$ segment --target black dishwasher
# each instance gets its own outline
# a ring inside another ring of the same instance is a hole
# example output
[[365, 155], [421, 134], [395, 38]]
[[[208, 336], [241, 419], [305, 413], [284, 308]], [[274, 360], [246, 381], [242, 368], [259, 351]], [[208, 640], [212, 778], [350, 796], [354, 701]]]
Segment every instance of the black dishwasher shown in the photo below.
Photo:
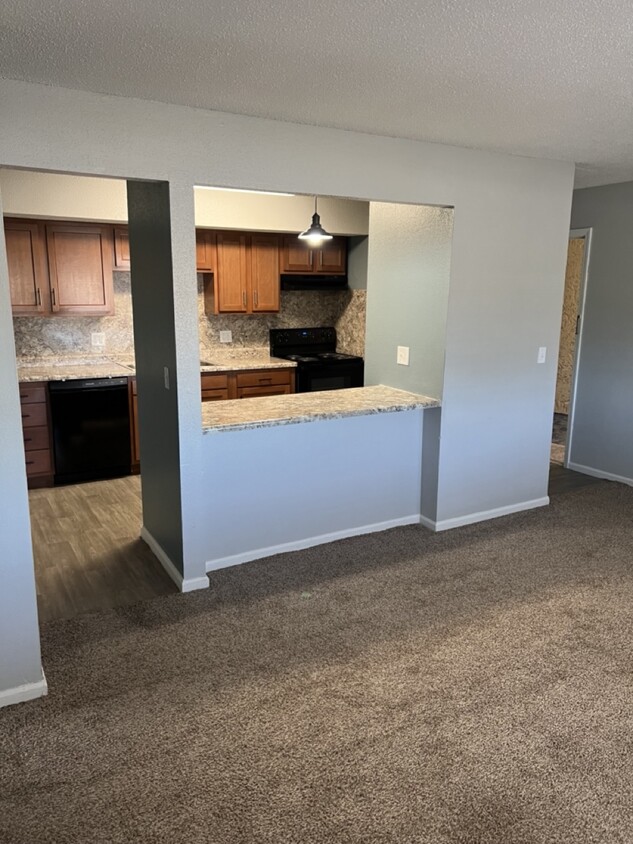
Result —
[[131, 473], [131, 450], [128, 387], [128, 378], [83, 379], [49, 382], [54, 449], [55, 485], [117, 477]]

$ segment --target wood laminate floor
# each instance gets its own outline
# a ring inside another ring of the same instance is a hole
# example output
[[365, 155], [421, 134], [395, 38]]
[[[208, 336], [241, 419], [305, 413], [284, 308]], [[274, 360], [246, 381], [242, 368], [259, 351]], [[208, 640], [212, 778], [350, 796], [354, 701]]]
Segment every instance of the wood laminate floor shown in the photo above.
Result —
[[175, 592], [177, 588], [147, 546], [139, 537], [141, 522], [141, 489], [139, 475], [119, 479], [30, 491], [29, 495], [39, 615], [42, 622], [60, 618], [69, 618], [82, 613], [111, 608]]
[[574, 471], [566, 468], [556, 463], [550, 463], [550, 469], [548, 493], [550, 496], [560, 494], [589, 485], [600, 484], [606, 484], [608, 481]]

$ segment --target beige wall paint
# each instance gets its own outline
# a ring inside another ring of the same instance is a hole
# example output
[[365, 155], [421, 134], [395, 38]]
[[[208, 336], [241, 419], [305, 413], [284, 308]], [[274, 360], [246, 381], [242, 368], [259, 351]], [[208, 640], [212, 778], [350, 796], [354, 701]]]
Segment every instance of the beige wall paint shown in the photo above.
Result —
[[[125, 181], [117, 179], [94, 178], [5, 168], [0, 170], [0, 187], [4, 200], [4, 213], [9, 216], [78, 220], [102, 220], [108, 222], [127, 222], [127, 206]], [[203, 189], [194, 189], [196, 226], [204, 228], [222, 228], [244, 230], [292, 232], [304, 230], [310, 222], [314, 209], [313, 197], [300, 195], [292, 196], [275, 196]], [[368, 230], [369, 205], [365, 202], [323, 197], [318, 200], [318, 208], [325, 228], [335, 234], [346, 235], [366, 235]]]
[[562, 317], [556, 388], [555, 409], [556, 413], [568, 414], [571, 391], [576, 343], [576, 323], [578, 312], [578, 302], [580, 291], [585, 245], [585, 238], [570, 238], [565, 279], [565, 288]]

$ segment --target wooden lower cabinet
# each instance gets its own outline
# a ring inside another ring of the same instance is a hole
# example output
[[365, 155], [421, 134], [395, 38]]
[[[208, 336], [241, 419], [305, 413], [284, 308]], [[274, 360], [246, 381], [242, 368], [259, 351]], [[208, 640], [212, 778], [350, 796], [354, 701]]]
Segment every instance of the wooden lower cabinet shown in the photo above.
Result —
[[219, 400], [225, 400], [230, 398], [229, 391], [229, 376], [223, 373], [219, 374], [207, 374], [203, 373], [201, 376], [201, 396], [203, 402]]
[[[288, 394], [295, 393], [295, 369], [285, 369], [253, 370], [223, 373], [201, 373], [201, 398], [202, 402]], [[129, 384], [131, 453], [132, 457], [132, 473], [136, 474], [140, 473], [140, 452], [138, 428], [137, 378], [129, 378]]]
[[27, 480], [29, 488], [48, 487], [53, 486], [53, 476], [54, 472], [52, 452], [50, 417], [47, 386], [45, 382], [21, 382], [19, 388]]
[[294, 391], [294, 371], [287, 369], [271, 369], [236, 373], [236, 398], [242, 398], [289, 394]]

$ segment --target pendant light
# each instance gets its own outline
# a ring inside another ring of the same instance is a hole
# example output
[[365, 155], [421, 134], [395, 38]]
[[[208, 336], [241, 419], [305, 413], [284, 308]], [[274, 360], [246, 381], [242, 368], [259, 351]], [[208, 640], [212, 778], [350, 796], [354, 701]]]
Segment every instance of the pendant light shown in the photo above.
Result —
[[326, 231], [321, 225], [320, 221], [320, 217], [317, 211], [317, 198], [316, 195], [314, 199], [315, 205], [315, 209], [310, 227], [298, 235], [298, 239], [307, 240], [311, 246], [318, 246], [326, 240], [331, 240], [333, 236]]

